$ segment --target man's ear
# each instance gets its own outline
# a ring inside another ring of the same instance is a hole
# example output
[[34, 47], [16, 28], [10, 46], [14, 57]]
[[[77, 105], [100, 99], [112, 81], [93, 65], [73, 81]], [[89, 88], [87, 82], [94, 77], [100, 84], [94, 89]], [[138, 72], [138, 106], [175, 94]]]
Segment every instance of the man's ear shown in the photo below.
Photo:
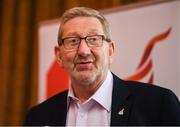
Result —
[[109, 45], [109, 63], [110, 65], [113, 61], [115, 48], [115, 43], [113, 42], [112, 41]]
[[61, 50], [59, 46], [55, 46], [54, 49], [55, 55], [58, 62], [63, 69], [63, 66], [61, 56], [61, 51], [59, 50]]

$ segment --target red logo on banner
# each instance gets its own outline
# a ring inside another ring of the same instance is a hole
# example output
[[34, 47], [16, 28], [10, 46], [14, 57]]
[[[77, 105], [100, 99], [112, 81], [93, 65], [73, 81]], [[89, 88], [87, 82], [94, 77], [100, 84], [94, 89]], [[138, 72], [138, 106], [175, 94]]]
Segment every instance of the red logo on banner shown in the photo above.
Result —
[[[150, 40], [145, 49], [139, 64], [136, 69], [135, 73], [125, 79], [128, 80], [139, 81], [145, 77], [150, 73], [150, 77], [149, 77], [147, 82], [149, 83], [153, 83], [154, 79], [153, 66], [153, 61], [150, 55], [151, 55], [153, 49], [155, 45], [156, 44], [167, 38], [170, 33], [171, 29], [170, 27], [168, 30], [161, 34], [157, 35]], [[46, 98], [48, 98], [58, 93], [67, 89], [68, 89], [69, 79], [69, 77], [66, 71], [59, 66], [56, 60], [55, 59], [47, 74], [47, 85]]]
[[146, 47], [141, 59], [139, 65], [137, 67], [136, 72], [132, 75], [126, 78], [127, 80], [138, 81], [139, 81], [148, 75], [149, 72], [152, 71], [150, 75], [149, 80], [148, 79], [147, 83], [153, 83], [154, 78], [154, 74], [152, 68], [153, 68], [153, 64], [152, 60], [153, 61], [150, 55], [151, 55], [151, 53], [156, 43], [157, 44], [159, 42], [160, 42], [168, 37], [169, 33], [170, 35], [171, 28], [168, 29], [168, 30], [163, 33], [158, 35], [151, 39], [147, 46]]
[[54, 95], [67, 89], [68, 89], [69, 79], [69, 77], [66, 71], [60, 67], [60, 66], [57, 61], [58, 60], [54, 60], [54, 61], [47, 74], [47, 85], [46, 94], [47, 92], [46, 96], [48, 96], [45, 98], [48, 98]]

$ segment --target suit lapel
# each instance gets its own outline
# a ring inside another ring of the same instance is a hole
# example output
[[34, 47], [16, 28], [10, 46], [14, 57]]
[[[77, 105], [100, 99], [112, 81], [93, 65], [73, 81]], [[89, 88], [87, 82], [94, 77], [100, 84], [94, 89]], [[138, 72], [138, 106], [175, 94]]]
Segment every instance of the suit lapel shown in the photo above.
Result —
[[113, 88], [112, 99], [111, 116], [111, 126], [127, 125], [128, 120], [130, 112], [131, 105], [131, 101], [128, 99], [130, 95], [128, 88], [125, 85], [125, 81], [124, 81], [120, 79], [116, 76], [113, 73]]

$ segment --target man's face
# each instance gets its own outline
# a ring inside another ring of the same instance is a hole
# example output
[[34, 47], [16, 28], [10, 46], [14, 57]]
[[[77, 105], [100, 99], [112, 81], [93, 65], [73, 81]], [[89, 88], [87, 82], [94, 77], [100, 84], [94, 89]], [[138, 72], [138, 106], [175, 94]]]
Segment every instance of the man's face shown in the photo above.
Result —
[[[79, 84], [85, 84], [83, 85], [90, 84], [95, 82], [99, 82], [100, 80], [104, 80], [105, 77], [109, 68], [109, 66], [112, 62], [113, 57], [114, 53], [114, 43], [109, 43], [105, 41], [103, 41], [103, 45], [100, 47], [96, 47], [90, 48], [86, 43], [84, 39], [82, 39], [80, 44], [77, 50], [73, 50], [73, 51], [65, 49], [63, 45], [59, 47], [55, 47], [55, 52], [61, 66], [68, 71], [72, 81], [72, 83], [75, 82]], [[62, 38], [71, 37], [84, 37], [94, 35], [104, 35], [104, 34], [101, 23], [100, 24], [99, 20], [93, 17], [77, 17], [67, 21], [64, 25]]]

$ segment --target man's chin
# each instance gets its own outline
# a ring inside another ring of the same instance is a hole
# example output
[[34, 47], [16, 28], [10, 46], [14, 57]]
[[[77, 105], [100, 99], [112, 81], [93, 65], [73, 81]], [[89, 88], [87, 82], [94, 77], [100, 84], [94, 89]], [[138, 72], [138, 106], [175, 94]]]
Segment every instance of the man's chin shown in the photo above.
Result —
[[89, 83], [93, 82], [95, 74], [94, 76], [92, 72], [81, 72], [79, 73], [78, 73], [75, 75], [76, 79], [76, 81], [89, 84]]

